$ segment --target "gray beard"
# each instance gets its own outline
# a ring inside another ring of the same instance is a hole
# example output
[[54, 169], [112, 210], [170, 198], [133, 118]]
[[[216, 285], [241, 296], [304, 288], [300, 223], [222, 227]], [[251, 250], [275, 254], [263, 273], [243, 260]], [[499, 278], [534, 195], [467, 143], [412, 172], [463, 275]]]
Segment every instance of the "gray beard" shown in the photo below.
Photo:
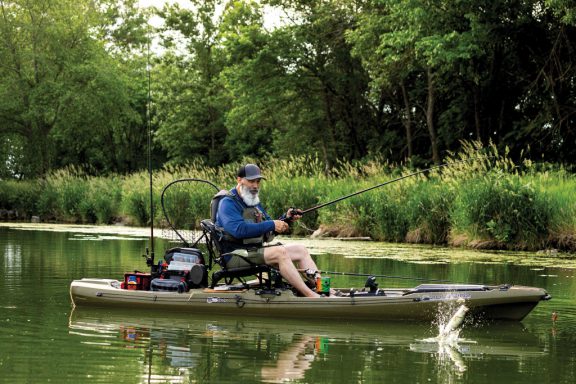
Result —
[[240, 189], [241, 197], [244, 202], [247, 206], [252, 207], [258, 205], [260, 202], [258, 193], [254, 194], [251, 192], [249, 188], [241, 184]]

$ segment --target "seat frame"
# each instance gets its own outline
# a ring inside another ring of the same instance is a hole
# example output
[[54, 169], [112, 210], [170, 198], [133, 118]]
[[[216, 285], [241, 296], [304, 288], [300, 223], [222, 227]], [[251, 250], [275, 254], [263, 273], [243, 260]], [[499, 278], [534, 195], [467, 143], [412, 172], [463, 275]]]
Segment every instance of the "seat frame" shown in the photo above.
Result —
[[[249, 288], [245, 277], [256, 276], [259, 282], [259, 289], [273, 290], [273, 282], [275, 287], [284, 286], [280, 274], [276, 269], [264, 264], [255, 264], [248, 259], [240, 255], [230, 252], [224, 254], [221, 242], [221, 234], [216, 228], [215, 224], [210, 219], [205, 219], [200, 223], [206, 239], [206, 243], [210, 260], [210, 268], [212, 268], [212, 262], [217, 264], [222, 268], [212, 274], [210, 287], [215, 288], [222, 279], [226, 285], [231, 285], [236, 280], [242, 283], [245, 288]], [[228, 268], [224, 259], [227, 256], [239, 257], [249, 265], [240, 267]]]

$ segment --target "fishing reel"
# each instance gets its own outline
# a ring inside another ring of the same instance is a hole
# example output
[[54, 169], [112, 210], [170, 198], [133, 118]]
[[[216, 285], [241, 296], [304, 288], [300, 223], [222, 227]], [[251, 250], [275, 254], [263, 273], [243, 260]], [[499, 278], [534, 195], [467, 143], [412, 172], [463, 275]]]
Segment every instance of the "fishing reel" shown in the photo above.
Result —
[[291, 217], [296, 216], [302, 216], [303, 214], [303, 210], [297, 208], [291, 207], [290, 206], [289, 210]]
[[306, 269], [304, 272], [304, 278], [305, 276], [304, 282], [308, 288], [315, 291], [316, 289], [316, 278], [320, 276], [320, 272], [316, 270], [312, 269]]
[[376, 281], [376, 277], [374, 276], [369, 276], [365, 284], [365, 288], [369, 288], [369, 294], [376, 295], [378, 292], [378, 284]]
[[280, 219], [288, 224], [292, 224], [294, 221], [294, 216], [301, 216], [303, 215], [303, 211], [300, 209], [292, 207], [291, 206], [288, 210], [289, 214], [290, 212], [290, 217], [289, 217], [286, 215], [285, 215]]
[[309, 279], [313, 281], [317, 280], [316, 279], [320, 274], [320, 272], [316, 270], [312, 269], [306, 269], [304, 272], [305, 275], [307, 279]]
[[154, 262], [154, 255], [153, 251], [151, 254], [148, 247], [146, 247], [146, 254], [142, 255], [146, 260], [146, 265], [151, 268], [151, 272], [155, 274], [158, 268], [158, 267]]

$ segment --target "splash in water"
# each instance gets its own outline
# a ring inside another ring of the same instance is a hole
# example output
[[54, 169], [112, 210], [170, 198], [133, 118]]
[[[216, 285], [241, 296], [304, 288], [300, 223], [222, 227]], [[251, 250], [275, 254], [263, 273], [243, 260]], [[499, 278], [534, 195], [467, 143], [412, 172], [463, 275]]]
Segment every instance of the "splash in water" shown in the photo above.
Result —
[[448, 313], [444, 311], [439, 311], [437, 320], [438, 328], [438, 335], [435, 337], [422, 340], [422, 341], [447, 345], [456, 345], [460, 339], [459, 338], [460, 333], [467, 311], [468, 313], [469, 308], [462, 304], [457, 309], [449, 318]]
[[[459, 343], [469, 343], [469, 341], [460, 338], [460, 332], [469, 308], [462, 304], [449, 316], [451, 312], [439, 311], [437, 323], [438, 325], [438, 334], [436, 337], [420, 340], [421, 344], [410, 345], [412, 350], [428, 350], [436, 353], [440, 369], [442, 367], [459, 375], [466, 371], [466, 366], [460, 352], [460, 347]], [[452, 374], [445, 372], [448, 377]], [[433, 346], [433, 350], [428, 349]], [[452, 380], [447, 381], [452, 383]]]
[[452, 316], [446, 324], [439, 323], [439, 334], [437, 338], [441, 341], [447, 342], [449, 343], [458, 341], [460, 330], [465, 318], [467, 311], [468, 313], [469, 308], [462, 304]]

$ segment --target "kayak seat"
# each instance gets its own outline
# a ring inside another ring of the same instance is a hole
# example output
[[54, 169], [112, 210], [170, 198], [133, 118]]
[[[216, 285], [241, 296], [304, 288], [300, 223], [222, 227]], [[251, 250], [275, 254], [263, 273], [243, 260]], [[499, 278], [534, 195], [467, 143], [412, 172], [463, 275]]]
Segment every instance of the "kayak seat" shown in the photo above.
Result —
[[208, 249], [209, 256], [214, 262], [220, 266], [220, 269], [212, 274], [211, 285], [212, 289], [222, 280], [228, 285], [232, 284], [235, 279], [247, 286], [246, 277], [257, 277], [260, 288], [272, 289], [273, 276], [280, 276], [275, 269], [267, 265], [261, 264], [254, 264], [248, 258], [244, 257], [245, 250], [238, 250], [231, 252], [224, 253], [220, 241], [221, 235], [212, 220], [206, 219], [200, 223], [205, 236]]

